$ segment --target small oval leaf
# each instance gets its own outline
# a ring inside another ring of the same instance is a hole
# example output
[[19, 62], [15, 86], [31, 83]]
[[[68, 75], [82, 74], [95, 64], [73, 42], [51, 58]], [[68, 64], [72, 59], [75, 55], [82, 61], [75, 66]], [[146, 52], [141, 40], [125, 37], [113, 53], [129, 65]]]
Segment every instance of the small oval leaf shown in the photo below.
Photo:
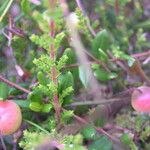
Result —
[[29, 106], [29, 107], [32, 111], [39, 112], [42, 110], [43, 106], [41, 103], [35, 102], [31, 102]]

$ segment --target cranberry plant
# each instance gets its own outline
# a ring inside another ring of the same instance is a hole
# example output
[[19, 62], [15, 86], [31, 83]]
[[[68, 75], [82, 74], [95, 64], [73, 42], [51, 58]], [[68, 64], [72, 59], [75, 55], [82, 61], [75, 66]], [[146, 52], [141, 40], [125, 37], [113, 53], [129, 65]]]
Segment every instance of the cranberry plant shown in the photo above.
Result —
[[[149, 116], [144, 113], [149, 113], [150, 94], [149, 63], [149, 40], [149, 15], [148, 1], [118, 0], [104, 0], [86, 1], [78, 0], [74, 1], [60, 0], [20, 0], [1, 0], [0, 5], [0, 68], [1, 72], [0, 77], [0, 99], [5, 102], [5, 100], [15, 103], [21, 107], [22, 113], [22, 124], [18, 130], [14, 128], [12, 136], [13, 140], [0, 134], [3, 150], [8, 144], [8, 148], [29, 150], [30, 149], [61, 149], [68, 150], [72, 149], [79, 150], [97, 150], [128, 149], [135, 150], [139, 149], [148, 150], [150, 144], [148, 140], [150, 136], [149, 120]], [[6, 125], [1, 120], [4, 115], [0, 110], [0, 131]]]

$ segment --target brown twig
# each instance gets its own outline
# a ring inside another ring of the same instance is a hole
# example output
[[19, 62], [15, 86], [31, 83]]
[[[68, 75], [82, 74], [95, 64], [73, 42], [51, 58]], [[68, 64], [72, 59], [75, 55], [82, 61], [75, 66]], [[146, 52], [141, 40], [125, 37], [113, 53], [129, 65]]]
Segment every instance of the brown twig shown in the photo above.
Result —
[[[119, 140], [112, 136], [103, 129], [102, 128], [94, 127], [96, 130], [102, 134], [106, 135], [111, 141], [115, 142], [119, 142]], [[89, 122], [82, 118], [74, 114], [73, 116], [77, 121], [83, 125], [84, 123], [84, 125], [88, 125], [89, 123]]]
[[[111, 118], [122, 108], [129, 105], [130, 103], [130, 95], [132, 94], [126, 93], [122, 99], [122, 95], [120, 98], [120, 101], [112, 102], [106, 105], [102, 106], [101, 105], [96, 107], [92, 113], [91, 113], [86, 116], [85, 115], [86, 120], [76, 115], [73, 116], [77, 121], [70, 125], [66, 127], [65, 127], [61, 130], [62, 134], [74, 134], [78, 132], [88, 124], [92, 123], [93, 124], [100, 118], [104, 118], [105, 120], [109, 120]], [[118, 139], [117, 139], [112, 136], [102, 128], [96, 128], [96, 130], [100, 132], [100, 133], [105, 135], [109, 137], [112, 141], [118, 142]]]
[[140, 53], [133, 54], [130, 56], [134, 56], [132, 57], [136, 58], [147, 56], [150, 56], [150, 50], [148, 50], [148, 51]]
[[20, 90], [28, 94], [30, 93], [30, 91], [18, 85], [17, 84], [10, 81], [6, 79], [0, 75], [0, 81], [1, 81], [7, 84], [12, 87], [16, 87], [15, 88]]
[[115, 129], [125, 133], [134, 133], [132, 131], [127, 128], [123, 128], [123, 127], [113, 124], [109, 124], [105, 125], [104, 129], [107, 130]]
[[97, 63], [101, 65], [102, 65], [102, 66], [107, 72], [111, 72], [109, 68], [100, 60], [95, 57], [89, 52], [85, 50], [84, 52], [90, 57]]
[[115, 0], [114, 7], [116, 17], [117, 16], [119, 15], [119, 0]]
[[132, 66], [132, 67], [129, 68], [129, 71], [131, 74], [140, 76], [143, 81], [145, 81], [150, 87], [150, 80], [148, 76], [146, 75], [141, 66], [140, 62], [136, 59], [136, 60]]
[[79, 102], [75, 102], [71, 104], [65, 106], [77, 106], [90, 105], [102, 105], [114, 102], [119, 101], [120, 101], [120, 99], [114, 98], [110, 99], [106, 99], [98, 101], [89, 101], [81, 102], [83, 101]]
[[[118, 142], [118, 140], [105, 131], [105, 130], [101, 128], [95, 127], [96, 130], [102, 134], [106, 135], [110, 140], [114, 142]], [[89, 124], [89, 122], [82, 118], [76, 115], [73, 115], [74, 118], [81, 123], [85, 125]]]
[[[90, 61], [86, 64], [90, 64], [91, 65], [97, 63], [95, 64], [100, 64], [101, 66], [102, 62], [100, 60], [96, 59], [93, 55], [86, 51], [86, 54], [94, 60], [95, 61]], [[141, 53], [134, 54], [130, 55], [135, 58], [136, 58], [145, 57], [143, 56], [149, 57], [150, 53], [150, 49], [149, 51]], [[79, 67], [80, 64], [78, 63], [74, 63], [76, 64], [70, 64], [65, 66], [65, 68], [72, 68]], [[120, 58], [113, 58], [108, 60], [111, 62], [123, 61], [122, 60], [121, 58]], [[106, 67], [105, 70], [107, 70]]]

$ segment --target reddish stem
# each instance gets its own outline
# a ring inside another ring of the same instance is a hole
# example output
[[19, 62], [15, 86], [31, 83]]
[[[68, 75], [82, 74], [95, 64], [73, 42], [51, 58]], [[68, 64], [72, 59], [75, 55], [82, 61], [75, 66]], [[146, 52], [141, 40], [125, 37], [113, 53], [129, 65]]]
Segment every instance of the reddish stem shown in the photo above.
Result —
[[[106, 135], [110, 140], [115, 142], [119, 142], [119, 140], [112, 136], [103, 129], [101, 128], [95, 127], [96, 130], [102, 134]], [[82, 118], [76, 115], [73, 115], [74, 118], [79, 122], [86, 125], [87, 124], [89, 124], [89, 122]]]
[[[56, 119], [58, 123], [60, 120], [60, 115], [61, 117], [60, 111], [61, 113], [61, 108], [59, 102], [58, 93], [56, 93], [58, 92], [54, 93], [53, 100], [54, 107], [56, 114]], [[51, 78], [53, 83], [57, 86], [58, 83], [57, 78], [57, 71], [55, 66], [51, 68]], [[55, 36], [55, 22], [51, 17], [50, 24], [50, 36], [53, 40]], [[50, 44], [50, 56], [51, 60], [55, 61], [56, 56], [55, 51], [54, 45], [53, 42]]]
[[115, 15], [118, 16], [119, 14], [119, 1], [117, 0], [115, 0], [114, 11], [115, 9]]
[[[146, 57], [148, 57], [150, 54], [150, 50], [148, 50], [148, 51], [140, 53], [132, 54], [131, 56], [135, 58]], [[102, 65], [102, 62], [98, 60], [93, 56], [89, 53], [87, 55], [91, 57], [94, 61], [89, 61], [89, 64], [94, 64], [94, 63]], [[67, 68], [74, 68], [79, 66], [81, 64], [75, 63], [77, 64], [70, 64], [64, 67]], [[121, 58], [120, 58], [113, 58], [108, 60], [111, 62], [123, 61], [122, 60]], [[107, 69], [105, 68], [104, 68], [105, 70]]]
[[6, 79], [0, 75], [0, 81], [1, 81], [7, 84], [12, 87], [16, 87], [15, 88], [20, 90], [28, 94], [30, 93], [30, 91], [12, 82]]

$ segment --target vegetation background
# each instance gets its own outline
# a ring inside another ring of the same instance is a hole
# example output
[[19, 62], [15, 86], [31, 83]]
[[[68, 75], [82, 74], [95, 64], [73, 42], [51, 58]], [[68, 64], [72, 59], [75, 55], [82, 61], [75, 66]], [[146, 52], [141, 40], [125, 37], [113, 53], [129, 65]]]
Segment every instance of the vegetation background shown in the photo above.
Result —
[[12, 135], [6, 136], [1, 136], [1, 149], [47, 150], [58, 149], [71, 150], [69, 149], [80, 150], [129, 150], [150, 150], [150, 123], [149, 115], [135, 111], [131, 106], [131, 95], [134, 89], [143, 85], [150, 85], [150, 4], [150, 0], [47, 0], [1, 0], [0, 4], [0, 97], [4, 100], [12, 100], [18, 104], [21, 108], [23, 117], [22, 124], [19, 130]]

